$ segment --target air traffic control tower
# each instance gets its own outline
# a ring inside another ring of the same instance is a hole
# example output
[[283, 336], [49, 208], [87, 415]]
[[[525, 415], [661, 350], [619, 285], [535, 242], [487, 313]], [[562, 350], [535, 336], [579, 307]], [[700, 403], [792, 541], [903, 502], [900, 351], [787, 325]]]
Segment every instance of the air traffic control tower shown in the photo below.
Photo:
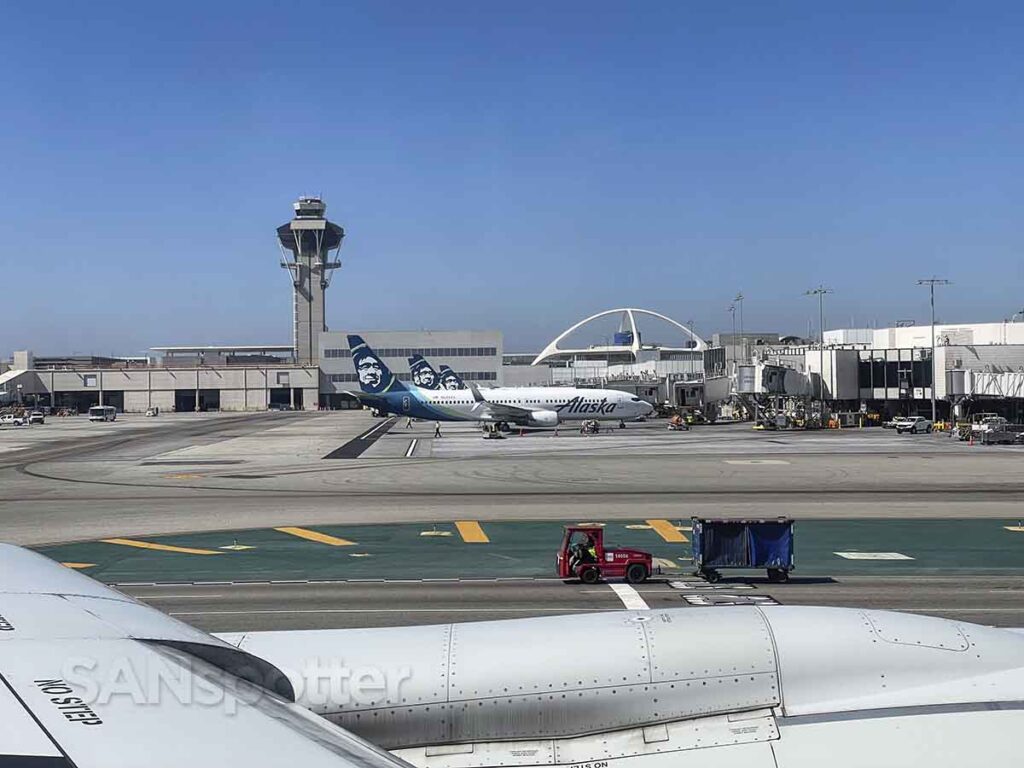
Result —
[[318, 365], [318, 345], [320, 333], [327, 330], [325, 322], [325, 295], [333, 271], [341, 266], [337, 258], [344, 235], [343, 228], [327, 220], [325, 203], [317, 197], [300, 197], [294, 204], [295, 215], [291, 221], [277, 228], [278, 237], [284, 256], [280, 266], [289, 270], [292, 276], [294, 308], [294, 332], [293, 339], [297, 365]]

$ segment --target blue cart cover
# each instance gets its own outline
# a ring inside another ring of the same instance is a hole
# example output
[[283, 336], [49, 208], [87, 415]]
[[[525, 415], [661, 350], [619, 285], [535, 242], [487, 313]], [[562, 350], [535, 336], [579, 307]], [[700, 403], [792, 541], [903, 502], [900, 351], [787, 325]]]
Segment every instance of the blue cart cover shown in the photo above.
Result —
[[707, 520], [694, 518], [693, 523], [693, 550], [694, 564], [699, 567], [710, 568], [776, 568], [788, 570], [793, 568], [793, 520]]

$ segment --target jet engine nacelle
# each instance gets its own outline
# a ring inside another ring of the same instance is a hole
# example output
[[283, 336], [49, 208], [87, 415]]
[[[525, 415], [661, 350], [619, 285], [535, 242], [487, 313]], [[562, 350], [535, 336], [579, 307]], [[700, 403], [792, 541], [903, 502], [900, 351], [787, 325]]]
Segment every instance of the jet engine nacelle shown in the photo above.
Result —
[[528, 424], [532, 426], [553, 427], [559, 425], [559, 416], [557, 412], [550, 410], [533, 411]]

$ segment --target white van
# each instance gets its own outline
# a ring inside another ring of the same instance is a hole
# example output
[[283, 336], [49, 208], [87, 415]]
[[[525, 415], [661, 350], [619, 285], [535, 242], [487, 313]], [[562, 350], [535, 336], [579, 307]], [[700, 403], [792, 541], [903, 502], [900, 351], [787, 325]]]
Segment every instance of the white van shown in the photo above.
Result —
[[116, 409], [112, 406], [94, 406], [89, 408], [88, 417], [90, 421], [114, 422], [116, 418]]

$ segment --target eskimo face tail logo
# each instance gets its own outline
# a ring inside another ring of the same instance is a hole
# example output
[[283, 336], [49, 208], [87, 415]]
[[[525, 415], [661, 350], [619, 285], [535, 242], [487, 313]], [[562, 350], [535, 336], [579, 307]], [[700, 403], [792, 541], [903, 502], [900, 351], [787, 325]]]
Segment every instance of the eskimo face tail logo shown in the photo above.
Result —
[[457, 390], [466, 389], [466, 386], [460, 377], [447, 365], [443, 365], [441, 368], [440, 385], [442, 389], [449, 390]]
[[571, 414], [612, 414], [618, 405], [614, 402], [608, 402], [606, 397], [601, 399], [588, 402], [584, 397], [577, 396], [555, 408], [556, 412]]
[[409, 362], [411, 377], [414, 384], [420, 388], [433, 390], [438, 388], [439, 384], [439, 378], [437, 374], [427, 361], [421, 355], [415, 355], [409, 358]]
[[381, 358], [373, 352], [360, 336], [349, 336], [348, 339], [353, 360], [357, 375], [362, 391], [375, 394], [385, 391], [391, 387], [394, 377]]

